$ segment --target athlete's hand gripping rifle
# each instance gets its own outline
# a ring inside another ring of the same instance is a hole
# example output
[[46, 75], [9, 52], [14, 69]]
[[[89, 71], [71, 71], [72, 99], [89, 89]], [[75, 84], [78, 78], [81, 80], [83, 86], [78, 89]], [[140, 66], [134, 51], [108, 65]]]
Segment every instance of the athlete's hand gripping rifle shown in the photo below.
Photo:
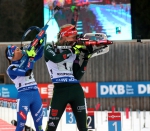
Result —
[[41, 43], [40, 40], [42, 40], [43, 42], [43, 39], [45, 44], [46, 42], [46, 31], [49, 25], [48, 24], [49, 22], [60, 9], [61, 8], [57, 6], [54, 8], [54, 12], [50, 19], [49, 19], [43, 28], [41, 28], [41, 29], [35, 26], [33, 26], [27, 29], [24, 34], [21, 41], [21, 47], [23, 50], [22, 43], [22, 42], [29, 32], [35, 29], [37, 29], [39, 32], [36, 36], [34, 40], [30, 43], [30, 46], [29, 44], [26, 50], [25, 48], [24, 55], [21, 60], [21, 64], [20, 64], [19, 68], [22, 68], [22, 70], [27, 63], [29, 59], [29, 58], [26, 52], [28, 50], [29, 52], [32, 48], [32, 51], [34, 48], [35, 52], [38, 52], [38, 50], [37, 50], [40, 45], [41, 47]]
[[[112, 44], [113, 44], [113, 42], [108, 40], [106, 34], [102, 33], [87, 33], [83, 36], [84, 35], [79, 36], [77, 44], [78, 43], [83, 43], [87, 48], [90, 44], [90, 46], [92, 45], [93, 50], [91, 51], [90, 49], [89, 53], [91, 53], [91, 57], [90, 58], [100, 55], [107, 53], [109, 50], [109, 45]], [[88, 37], [92, 37], [95, 39], [93, 40], [89, 39], [91, 38], [85, 38]], [[87, 49], [88, 51], [88, 48]]]

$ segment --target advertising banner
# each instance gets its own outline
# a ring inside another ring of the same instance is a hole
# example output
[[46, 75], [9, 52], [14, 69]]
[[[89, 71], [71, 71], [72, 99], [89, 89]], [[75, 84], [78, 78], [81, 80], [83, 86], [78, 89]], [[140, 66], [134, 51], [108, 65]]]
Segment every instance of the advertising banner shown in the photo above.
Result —
[[81, 83], [81, 85], [82, 87], [86, 98], [96, 98], [97, 97], [96, 94], [96, 82], [87, 82], [85, 83]]
[[[84, 92], [86, 98], [105, 98], [122, 97], [143, 97], [150, 96], [150, 81], [139, 81], [135, 82], [84, 82], [86, 83], [82, 82], [80, 83]], [[4, 84], [0, 85], [0, 97], [5, 98], [17, 99], [17, 90], [14, 85], [15, 84]], [[52, 83], [48, 83], [40, 84], [39, 82], [38, 86], [40, 94], [42, 99], [52, 98], [54, 85]]]
[[0, 84], [0, 97], [7, 98], [12, 98], [16, 99], [17, 97], [17, 90], [14, 84]]
[[98, 97], [101, 98], [112, 97], [110, 98], [115, 97], [137, 97], [146, 96], [150, 96], [150, 81], [144, 82], [146, 81], [140, 81], [138, 82], [99, 82], [98, 85], [98, 90], [97, 88], [98, 93]]
[[3, 98], [0, 97], [0, 107], [4, 106], [3, 105]]
[[54, 87], [53, 84], [48, 84], [50, 83], [46, 84], [38, 84], [39, 91], [42, 99], [48, 98], [52, 98], [53, 90]]
[[[88, 98], [96, 98], [97, 97], [96, 94], [96, 82], [88, 82], [84, 83], [81, 83], [81, 85], [85, 94], [85, 97]], [[52, 98], [53, 91], [54, 85], [50, 83], [45, 84], [47, 83], [41, 84], [39, 82], [38, 86], [40, 94], [42, 99], [48, 98]]]

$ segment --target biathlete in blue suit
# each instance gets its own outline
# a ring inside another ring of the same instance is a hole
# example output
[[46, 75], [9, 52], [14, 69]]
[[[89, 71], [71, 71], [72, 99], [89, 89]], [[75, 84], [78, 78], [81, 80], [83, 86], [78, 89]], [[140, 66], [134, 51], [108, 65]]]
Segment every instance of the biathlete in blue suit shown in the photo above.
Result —
[[38, 89], [37, 84], [34, 78], [33, 72], [32, 72], [34, 65], [35, 62], [41, 58], [43, 54], [44, 42], [43, 43], [42, 41], [41, 46], [38, 47], [39, 49], [37, 53], [36, 53], [34, 49], [29, 50], [31, 51], [26, 51], [26, 53], [29, 59], [27, 59], [26, 65], [24, 65], [25, 68], [23, 69], [19, 68], [20, 64], [21, 64], [23, 55], [24, 55], [23, 51], [19, 48], [15, 46], [8, 46], [5, 51], [6, 57], [9, 60], [10, 64], [8, 68], [7, 69], [7, 73], [9, 77], [13, 82], [18, 91], [17, 102], [17, 124], [16, 131], [23, 131], [26, 121], [29, 110], [31, 111], [31, 115], [32, 115], [36, 131], [43, 131], [42, 127], [43, 111], [42, 103], [40, 95]]

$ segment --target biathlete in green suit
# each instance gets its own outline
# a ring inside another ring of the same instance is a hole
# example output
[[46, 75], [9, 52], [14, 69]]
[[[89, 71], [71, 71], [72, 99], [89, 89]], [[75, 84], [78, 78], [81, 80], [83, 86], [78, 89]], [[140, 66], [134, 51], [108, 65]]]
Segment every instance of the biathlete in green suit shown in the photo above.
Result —
[[[68, 103], [71, 105], [77, 124], [79, 131], [87, 131], [87, 112], [86, 99], [84, 95], [84, 93], [79, 81], [84, 74], [90, 55], [89, 53], [85, 53], [82, 64], [80, 66], [79, 61], [79, 57], [81, 50], [81, 49], [85, 49], [85, 46], [75, 44], [77, 40], [77, 31], [74, 25], [68, 24], [66, 24], [60, 28], [60, 32], [58, 34], [58, 41], [55, 43], [51, 44], [47, 44], [44, 49], [44, 56], [46, 63], [52, 82], [54, 85], [53, 94], [50, 105], [50, 109], [48, 119], [46, 130], [47, 131], [56, 131], [56, 129], [63, 113]], [[59, 49], [58, 46], [62, 46], [67, 45], [72, 46], [72, 48], [68, 49]]]

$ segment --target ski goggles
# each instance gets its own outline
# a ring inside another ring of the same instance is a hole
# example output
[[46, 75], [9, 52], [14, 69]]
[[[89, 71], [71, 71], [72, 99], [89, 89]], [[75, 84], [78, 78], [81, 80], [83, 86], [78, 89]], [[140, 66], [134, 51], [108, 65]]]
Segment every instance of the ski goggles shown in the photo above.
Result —
[[67, 37], [73, 35], [77, 35], [77, 31], [75, 27], [76, 26], [67, 26], [69, 27], [62, 28], [60, 31], [60, 33], [61, 37], [65, 37], [63, 36]]
[[8, 46], [7, 57], [8, 59], [12, 60], [12, 59], [14, 55], [14, 51], [15, 51], [17, 47], [15, 46]]

